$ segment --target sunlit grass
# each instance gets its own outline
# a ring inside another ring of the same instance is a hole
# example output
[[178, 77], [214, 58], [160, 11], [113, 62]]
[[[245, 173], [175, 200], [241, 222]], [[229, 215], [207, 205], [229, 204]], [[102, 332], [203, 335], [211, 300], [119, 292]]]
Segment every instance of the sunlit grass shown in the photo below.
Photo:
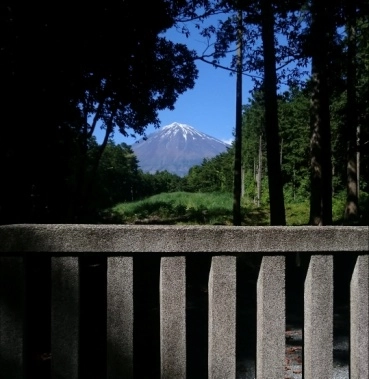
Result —
[[[107, 222], [135, 224], [145, 223], [150, 224], [154, 223], [159, 224], [206, 224], [233, 225], [233, 194], [229, 193], [201, 193], [175, 192], [155, 195], [141, 201], [122, 203], [118, 204], [105, 212]], [[270, 211], [269, 206], [265, 205], [258, 207], [252, 202], [242, 201], [241, 211], [242, 215], [242, 225], [255, 226], [270, 225]], [[285, 203], [286, 219], [287, 226], [296, 226], [307, 225], [309, 221], [309, 212], [310, 208], [309, 201]], [[344, 210], [344, 199], [342, 197], [334, 197], [332, 209], [333, 215], [333, 224], [341, 224]]]
[[215, 223], [219, 222], [224, 223], [228, 223], [231, 216], [233, 199], [231, 194], [221, 193], [199, 193], [176, 192], [172, 193], [162, 193], [140, 201], [128, 203], [121, 203], [112, 208], [111, 211], [114, 215], [116, 219], [121, 219], [121, 221], [129, 223], [150, 219], [156, 221], [160, 218], [164, 223], [177, 223], [194, 224]]

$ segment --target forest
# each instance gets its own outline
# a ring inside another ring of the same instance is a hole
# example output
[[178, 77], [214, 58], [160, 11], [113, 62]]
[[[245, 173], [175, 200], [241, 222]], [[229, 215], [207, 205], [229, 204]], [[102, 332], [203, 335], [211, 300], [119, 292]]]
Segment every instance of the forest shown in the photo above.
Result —
[[[143, 13], [141, 2], [132, 0], [72, 4], [69, 0], [56, 5], [34, 4], [8, 0], [2, 6], [0, 50], [3, 127], [0, 143], [0, 168], [3, 176], [0, 191], [0, 224], [23, 223], [91, 223], [110, 222], [104, 215], [117, 204], [135, 202], [163, 193], [227, 193], [233, 200], [233, 225], [242, 225], [243, 204], [268, 208], [269, 225], [286, 225], [286, 205], [301, 203], [308, 209], [308, 218], [302, 223], [312, 225], [330, 225], [334, 222], [349, 225], [368, 225], [369, 159], [369, 2], [342, 0], [336, 2], [320, 1], [214, 0], [178, 1], [156, 0], [145, 4]], [[184, 178], [165, 172], [143, 173], [129, 145], [114, 143], [114, 134], [143, 136], [148, 125], [161, 126], [157, 111], [174, 108], [179, 96], [196, 85], [198, 59], [237, 77], [234, 142], [227, 152], [192, 168]], [[163, 32], [174, 26], [189, 38], [194, 38], [189, 22], [209, 46], [200, 53], [166, 39]], [[253, 78], [254, 86], [249, 99], [241, 99], [242, 78], [245, 74]], [[342, 218], [334, 221], [333, 212], [337, 200], [342, 206]], [[105, 131], [105, 138], [100, 145], [93, 134], [99, 126]], [[225, 65], [224, 57], [233, 55], [231, 65]], [[209, 20], [221, 14], [222, 20], [209, 24]]]

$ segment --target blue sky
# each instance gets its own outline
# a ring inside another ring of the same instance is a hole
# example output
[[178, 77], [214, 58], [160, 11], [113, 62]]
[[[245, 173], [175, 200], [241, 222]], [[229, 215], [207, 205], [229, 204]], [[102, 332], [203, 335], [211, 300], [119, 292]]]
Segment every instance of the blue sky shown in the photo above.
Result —
[[[216, 68], [211, 65], [196, 59], [196, 64], [199, 72], [194, 88], [187, 91], [179, 96], [174, 106], [175, 110], [165, 110], [159, 112], [159, 117], [162, 127], [175, 122], [187, 124], [202, 132], [231, 144], [235, 124], [236, 76], [231, 76], [229, 71], [220, 68]], [[189, 49], [193, 49], [197, 51], [200, 56], [205, 49], [206, 45], [204, 37], [201, 37], [193, 24], [186, 24], [191, 33], [188, 38], [179, 31], [174, 28], [170, 29], [164, 34], [167, 39], [177, 43], [183, 43], [187, 45]], [[243, 104], [247, 104], [250, 97], [250, 92], [253, 88], [254, 84], [249, 76], [243, 74], [243, 81], [242, 86], [243, 90], [242, 99]], [[116, 130], [113, 140], [117, 143], [124, 142], [128, 144], [132, 144], [142, 136], [137, 135], [135, 139], [131, 137], [124, 137]], [[225, 17], [218, 15], [206, 21], [208, 25], [212, 23], [216, 25], [218, 20]], [[95, 133], [98, 142], [101, 143], [104, 136], [104, 132], [99, 129]], [[231, 57], [229, 57], [219, 62], [225, 66], [229, 66]], [[155, 131], [153, 126], [149, 125], [146, 130], [146, 136]], [[278, 36], [279, 41], [282, 36]]]
[[[167, 110], [159, 111], [159, 118], [162, 126], [177, 122], [189, 125], [202, 132], [226, 142], [230, 143], [233, 139], [233, 132], [235, 125], [236, 75], [230, 76], [229, 72], [220, 68], [215, 68], [211, 65], [198, 60], [197, 59], [196, 64], [199, 71], [198, 78], [193, 89], [187, 91], [178, 97], [174, 111]], [[185, 43], [191, 49], [202, 52], [205, 46], [204, 41], [201, 37], [192, 34], [187, 38], [174, 28], [172, 28], [166, 33], [166, 37], [174, 42]], [[249, 91], [253, 88], [253, 84], [248, 76], [243, 76], [243, 103], [245, 104], [249, 97]], [[114, 137], [115, 144], [123, 142], [129, 144], [135, 143], [135, 139], [129, 137], [125, 137], [116, 131]], [[95, 134], [98, 142], [102, 142], [103, 133], [99, 128]], [[149, 125], [146, 130], [146, 135], [156, 131], [154, 127]], [[142, 137], [137, 135], [137, 140]]]

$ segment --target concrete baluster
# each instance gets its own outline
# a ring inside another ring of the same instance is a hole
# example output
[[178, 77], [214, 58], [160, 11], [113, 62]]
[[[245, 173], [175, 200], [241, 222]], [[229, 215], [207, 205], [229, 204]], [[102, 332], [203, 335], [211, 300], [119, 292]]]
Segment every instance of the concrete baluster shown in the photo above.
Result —
[[51, 270], [52, 285], [51, 312], [51, 343], [52, 365], [52, 379], [78, 379], [79, 363], [79, 340], [80, 318], [80, 282], [79, 263], [77, 257], [52, 257]]
[[172, 379], [181, 379], [186, 378], [186, 280], [185, 257], [162, 257], [160, 269], [160, 339], [161, 361], [161, 378]]
[[256, 366], [257, 378], [263, 379], [280, 378], [284, 378], [285, 356], [285, 256], [264, 256], [262, 260], [257, 283], [257, 361]]
[[351, 379], [369, 378], [369, 347], [368, 340], [369, 318], [369, 255], [359, 255], [356, 262], [351, 281], [351, 297], [350, 301], [351, 325], [350, 344], [351, 348], [350, 371]]
[[133, 378], [133, 319], [134, 315], [133, 304], [133, 257], [108, 257], [107, 266], [107, 375], [108, 379]]
[[305, 282], [304, 293], [304, 379], [329, 378], [333, 378], [333, 256], [329, 255], [313, 255], [311, 257]]
[[24, 347], [24, 343], [23, 339], [24, 335], [25, 307], [25, 278], [24, 261], [22, 257], [0, 257], [0, 378], [24, 379], [24, 357], [23, 353]]
[[208, 327], [209, 341], [208, 364], [208, 375], [209, 379], [234, 379], [236, 374], [236, 257], [232, 256], [214, 256], [212, 259], [209, 281], [209, 323]]

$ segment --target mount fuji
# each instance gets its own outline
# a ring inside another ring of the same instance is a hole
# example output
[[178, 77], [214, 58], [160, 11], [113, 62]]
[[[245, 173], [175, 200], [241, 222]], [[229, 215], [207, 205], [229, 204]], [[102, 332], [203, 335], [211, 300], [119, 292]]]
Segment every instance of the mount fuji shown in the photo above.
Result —
[[158, 171], [167, 171], [182, 177], [188, 174], [189, 169], [193, 166], [201, 164], [204, 158], [212, 158], [221, 153], [225, 152], [231, 146], [224, 142], [199, 131], [188, 125], [175, 122], [162, 127], [153, 133], [147, 136], [146, 139], [142, 138], [131, 146], [133, 151], [136, 155], [139, 162], [139, 167], [145, 172], [154, 174]]

